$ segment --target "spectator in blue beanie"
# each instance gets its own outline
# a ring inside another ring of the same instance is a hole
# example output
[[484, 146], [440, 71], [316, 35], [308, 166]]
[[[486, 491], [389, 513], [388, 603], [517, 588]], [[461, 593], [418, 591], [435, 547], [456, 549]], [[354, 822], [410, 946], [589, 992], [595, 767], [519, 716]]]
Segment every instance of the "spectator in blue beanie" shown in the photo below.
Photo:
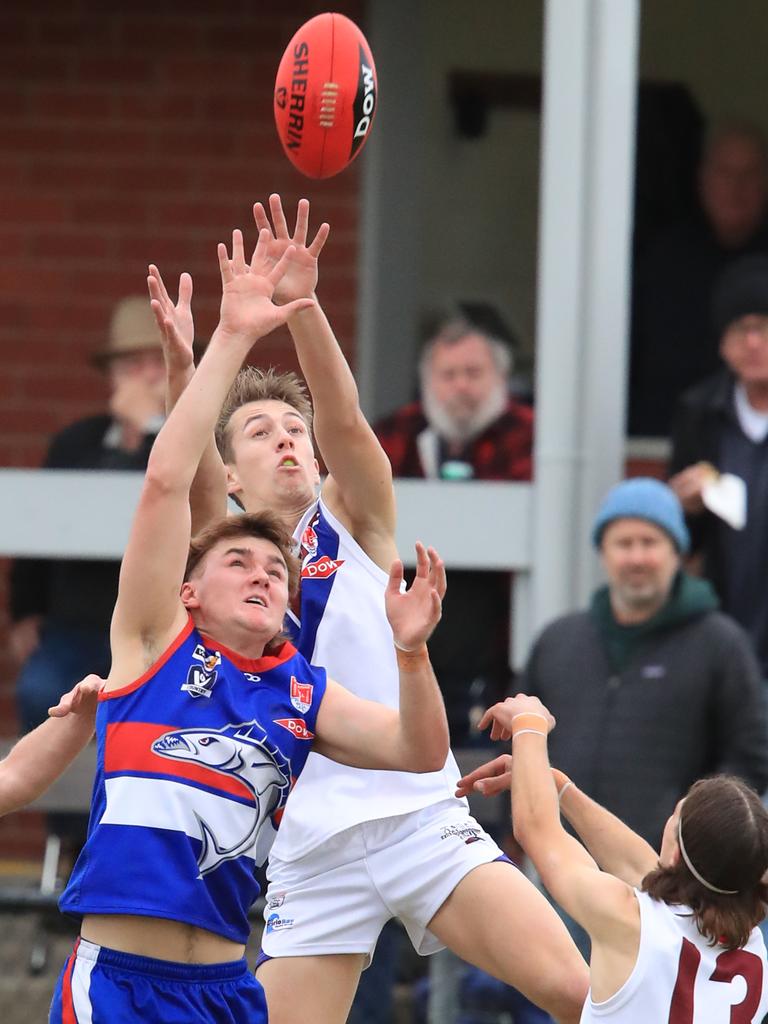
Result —
[[[761, 793], [768, 783], [768, 735], [760, 670], [748, 636], [735, 621], [718, 610], [718, 600], [710, 584], [683, 571], [680, 560], [689, 549], [689, 536], [680, 502], [670, 487], [654, 478], [635, 478], [620, 483], [607, 494], [595, 517], [592, 536], [608, 582], [594, 593], [590, 608], [562, 616], [548, 625], [534, 642], [519, 689], [538, 696], [556, 717], [559, 726], [550, 734], [550, 762], [657, 849], [665, 822], [694, 780], [720, 771], [739, 775]], [[464, 792], [477, 785], [488, 796], [505, 787], [506, 754], [459, 782]], [[584, 949], [586, 938], [574, 924], [574, 936]]]

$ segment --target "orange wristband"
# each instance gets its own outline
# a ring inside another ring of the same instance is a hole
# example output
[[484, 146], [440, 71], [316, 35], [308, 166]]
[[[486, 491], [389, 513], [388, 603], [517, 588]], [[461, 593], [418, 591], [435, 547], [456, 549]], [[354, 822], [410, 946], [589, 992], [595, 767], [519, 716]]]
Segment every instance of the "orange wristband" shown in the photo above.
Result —
[[512, 731], [512, 739], [523, 733], [532, 733], [546, 737], [548, 733], [548, 723], [545, 717], [536, 713], [530, 712], [524, 712], [513, 716], [511, 729]]

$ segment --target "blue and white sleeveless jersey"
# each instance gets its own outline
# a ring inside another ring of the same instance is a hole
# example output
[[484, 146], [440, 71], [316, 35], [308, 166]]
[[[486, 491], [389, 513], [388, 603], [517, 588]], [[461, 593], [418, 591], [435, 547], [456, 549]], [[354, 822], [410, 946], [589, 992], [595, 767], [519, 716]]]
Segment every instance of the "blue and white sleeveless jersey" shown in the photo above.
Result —
[[244, 944], [249, 932], [247, 911], [259, 893], [253, 868], [266, 860], [285, 801], [308, 756], [326, 683], [325, 670], [311, 667], [288, 641], [272, 656], [247, 660], [196, 631], [191, 619], [177, 638], [140, 680], [101, 696], [96, 720], [97, 762], [88, 839], [60, 901], [61, 911], [74, 914], [130, 914], [179, 920]]
[[[311, 664], [323, 664], [329, 676], [360, 697], [395, 707], [399, 705], [399, 678], [391, 630], [386, 616], [384, 596], [389, 576], [371, 560], [320, 498], [307, 511], [294, 532], [302, 557], [300, 604], [298, 613], [290, 612], [286, 622], [297, 648]], [[457, 807], [466, 810], [467, 801], [454, 798], [455, 783], [460, 773], [451, 753], [440, 772], [422, 774], [355, 769], [333, 762], [318, 754], [310, 754], [305, 770], [288, 803], [272, 854], [285, 862], [298, 859], [330, 836], [363, 821], [403, 814], [447, 799], [456, 800]], [[430, 729], [430, 721], [423, 721], [424, 731]]]

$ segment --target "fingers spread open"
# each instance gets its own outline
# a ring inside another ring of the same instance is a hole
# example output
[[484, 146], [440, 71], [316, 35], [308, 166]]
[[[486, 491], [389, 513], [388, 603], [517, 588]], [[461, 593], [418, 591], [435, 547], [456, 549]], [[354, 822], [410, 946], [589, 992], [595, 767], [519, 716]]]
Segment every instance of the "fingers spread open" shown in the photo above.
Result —
[[[288, 263], [295, 252], [295, 246], [289, 245], [278, 261], [267, 276], [272, 285], [276, 285], [282, 278], [286, 272]], [[260, 233], [259, 245], [261, 245], [261, 241], [263, 233]]]
[[233, 281], [234, 275], [228, 256], [227, 247], [223, 243], [218, 243], [217, 248], [217, 253], [222, 281], [223, 285]]
[[279, 194], [274, 193], [269, 196], [269, 203], [272, 220], [274, 225], [275, 237], [285, 239], [290, 238], [288, 228]]
[[184, 271], [180, 276], [179, 281], [179, 304], [183, 303], [188, 306], [191, 302], [193, 291], [193, 281], [191, 275]]
[[307, 199], [301, 198], [298, 203], [295, 229], [293, 239], [297, 246], [305, 246], [308, 232], [309, 213], [310, 205]]
[[241, 230], [236, 228], [232, 233], [232, 263], [235, 274], [243, 274], [246, 270], [243, 235]]
[[389, 575], [389, 580], [387, 586], [387, 590], [393, 594], [399, 594], [400, 592], [404, 574], [403, 564], [401, 560], [397, 559], [392, 564]]
[[155, 283], [155, 293], [150, 286], [150, 293], [152, 297], [164, 302], [170, 306], [174, 305], [168, 293], [158, 267], [154, 264], [150, 264], [148, 282], [151, 278]]
[[312, 242], [308, 247], [308, 251], [313, 257], [317, 258], [320, 254], [329, 236], [330, 230], [329, 224], [324, 222], [319, 228]]
[[416, 576], [420, 578], [427, 578], [429, 575], [429, 561], [425, 547], [419, 540], [415, 543], [416, 557]]
[[266, 229], [267, 230], [272, 231], [270, 222], [263, 205], [261, 202], [256, 202], [253, 207], [253, 214], [255, 223], [259, 231]]

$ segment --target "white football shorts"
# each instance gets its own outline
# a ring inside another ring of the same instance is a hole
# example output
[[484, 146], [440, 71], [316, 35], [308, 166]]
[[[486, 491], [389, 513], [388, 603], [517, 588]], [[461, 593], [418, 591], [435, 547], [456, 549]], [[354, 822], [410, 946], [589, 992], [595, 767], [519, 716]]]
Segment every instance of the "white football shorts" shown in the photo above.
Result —
[[444, 947], [426, 928], [429, 922], [464, 876], [476, 867], [506, 857], [496, 843], [458, 801], [448, 800], [401, 815], [365, 822], [338, 833], [300, 859], [289, 862], [272, 859], [269, 864], [262, 951], [268, 958], [339, 953], [364, 953], [370, 964], [381, 929], [392, 916], [401, 920], [417, 953], [425, 956]]

